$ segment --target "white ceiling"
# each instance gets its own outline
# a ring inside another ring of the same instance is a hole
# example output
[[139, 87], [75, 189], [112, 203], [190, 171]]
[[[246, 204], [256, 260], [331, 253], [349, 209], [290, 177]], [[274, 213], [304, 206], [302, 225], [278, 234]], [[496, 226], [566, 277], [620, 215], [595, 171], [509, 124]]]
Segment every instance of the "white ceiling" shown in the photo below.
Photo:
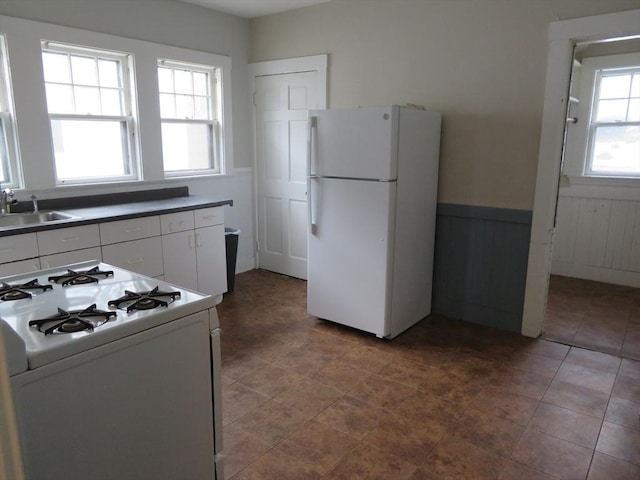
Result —
[[327, 2], [331, 0], [180, 0], [184, 2], [200, 5], [209, 8], [245, 18], [252, 18], [281, 12]]

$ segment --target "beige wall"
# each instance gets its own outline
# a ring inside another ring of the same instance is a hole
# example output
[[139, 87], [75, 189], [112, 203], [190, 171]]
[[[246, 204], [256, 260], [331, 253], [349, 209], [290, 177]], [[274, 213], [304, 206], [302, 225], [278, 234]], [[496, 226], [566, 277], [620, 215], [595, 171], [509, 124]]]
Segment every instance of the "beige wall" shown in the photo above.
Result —
[[334, 0], [330, 3], [256, 19], [251, 22], [251, 61], [262, 61], [325, 53], [329, 54], [329, 108], [375, 105], [415, 103], [444, 113], [439, 196], [441, 202], [532, 210], [533, 204], [547, 55], [547, 29], [550, 21], [639, 8], [640, 0]]

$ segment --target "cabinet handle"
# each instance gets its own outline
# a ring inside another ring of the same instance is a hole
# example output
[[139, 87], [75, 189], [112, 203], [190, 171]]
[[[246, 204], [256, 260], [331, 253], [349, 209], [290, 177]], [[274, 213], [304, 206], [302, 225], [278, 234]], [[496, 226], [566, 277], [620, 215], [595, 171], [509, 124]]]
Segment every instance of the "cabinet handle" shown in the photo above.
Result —
[[76, 241], [80, 239], [80, 237], [79, 236], [76, 236], [72, 237], [66, 237], [61, 239], [61, 242], [65, 243], [73, 241]]
[[131, 228], [126, 228], [124, 229], [125, 233], [130, 233], [140, 231], [140, 227], [129, 227]]
[[143, 262], [144, 259], [139, 257], [137, 258], [127, 260], [127, 264], [130, 265], [138, 264], [139, 263]]
[[188, 245], [190, 249], [194, 248], [194, 236], [190, 234], [188, 236]]
[[[50, 266], [49, 262], [43, 260], [42, 263], [44, 264], [44, 268], [50, 268]], [[33, 268], [34, 270], [38, 270], [37, 269], [34, 265]]]
[[196, 247], [201, 247], [202, 243], [201, 244], [201, 239], [200, 234], [196, 234], [195, 236], [196, 240]]
[[11, 246], [7, 247], [0, 247], [0, 251], [9, 251], [13, 250], [13, 247]]

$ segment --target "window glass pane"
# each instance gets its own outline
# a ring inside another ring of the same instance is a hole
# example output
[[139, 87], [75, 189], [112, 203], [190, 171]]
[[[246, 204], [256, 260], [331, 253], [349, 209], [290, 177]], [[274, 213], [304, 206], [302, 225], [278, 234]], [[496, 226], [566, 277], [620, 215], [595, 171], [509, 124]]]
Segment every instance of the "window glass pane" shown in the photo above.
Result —
[[176, 93], [193, 94], [193, 88], [192, 81], [191, 72], [183, 70], [174, 69], [175, 81], [175, 89]]
[[160, 94], [160, 99], [161, 117], [166, 118], [176, 118], [175, 100], [175, 96], [172, 94]]
[[118, 62], [116, 61], [100, 59], [98, 61], [99, 78], [99, 82], [101, 86], [106, 87], [111, 87], [116, 88], [120, 87], [120, 80], [118, 68]]
[[210, 119], [208, 105], [208, 98], [204, 97], [194, 97], [195, 107], [195, 119], [202, 120], [206, 120]]
[[158, 71], [159, 88], [160, 92], [172, 93], [174, 91], [172, 70], [168, 68], [160, 67], [159, 66]]
[[94, 87], [75, 87], [74, 90], [75, 95], [76, 111], [77, 114], [86, 115], [86, 114], [101, 115], [101, 106], [100, 102], [99, 89]]
[[627, 98], [629, 94], [629, 90], [631, 78], [630, 74], [626, 75], [617, 75], [603, 76], [601, 80], [599, 96], [600, 99]]
[[47, 105], [49, 113], [55, 113], [59, 114], [70, 113], [75, 113], [73, 98], [72, 87], [65, 85], [47, 84], [46, 89]]
[[67, 54], [62, 54], [47, 52], [43, 52], [43, 66], [45, 81], [52, 82], [69, 83], [71, 79], [68, 58]]
[[596, 121], [600, 122], [604, 122], [625, 121], [627, 110], [627, 100], [603, 100], [598, 102], [597, 116]]
[[124, 127], [123, 122], [117, 121], [112, 122], [85, 120], [52, 120], [52, 129], [55, 153], [56, 173], [59, 180], [70, 180], [84, 178], [93, 178], [121, 176], [129, 173], [126, 164], [127, 148], [123, 142], [125, 137], [123, 133]]
[[94, 58], [81, 57], [77, 56], [72, 56], [71, 59], [73, 82], [74, 84], [89, 85], [98, 85], [96, 65]]
[[105, 115], [112, 115], [119, 116], [123, 114], [122, 106], [120, 100], [120, 93], [118, 90], [110, 89], [100, 89], [101, 96], [102, 114]]
[[636, 122], [640, 121], [640, 99], [634, 99], [629, 101], [629, 108], [627, 121], [632, 122]]
[[170, 171], [208, 169], [212, 168], [211, 155], [212, 155], [210, 138], [212, 126], [208, 124], [196, 124], [162, 123], [162, 138], [164, 169]]
[[194, 93], [197, 95], [201, 95], [205, 96], [208, 95], [208, 74], [201, 72], [193, 72]]
[[4, 134], [5, 130], [5, 126], [2, 118], [0, 116], [0, 183], [8, 183], [10, 179], [9, 178], [9, 157], [7, 145]]
[[193, 97], [189, 96], [182, 95], [178, 95], [176, 98], [176, 118], [183, 119], [194, 119], [194, 106]]
[[640, 126], [603, 126], [596, 129], [594, 140], [592, 165], [590, 170], [595, 173], [631, 174], [640, 175]]

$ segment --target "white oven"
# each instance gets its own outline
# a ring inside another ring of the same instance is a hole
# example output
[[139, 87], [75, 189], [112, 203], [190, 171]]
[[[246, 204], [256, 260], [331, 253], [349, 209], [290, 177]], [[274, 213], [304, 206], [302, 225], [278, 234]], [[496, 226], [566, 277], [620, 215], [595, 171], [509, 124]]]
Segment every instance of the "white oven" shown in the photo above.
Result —
[[222, 479], [222, 433], [219, 322], [212, 297], [102, 263], [87, 263], [3, 278], [0, 285], [0, 312], [26, 480], [174, 479], [197, 480]]

